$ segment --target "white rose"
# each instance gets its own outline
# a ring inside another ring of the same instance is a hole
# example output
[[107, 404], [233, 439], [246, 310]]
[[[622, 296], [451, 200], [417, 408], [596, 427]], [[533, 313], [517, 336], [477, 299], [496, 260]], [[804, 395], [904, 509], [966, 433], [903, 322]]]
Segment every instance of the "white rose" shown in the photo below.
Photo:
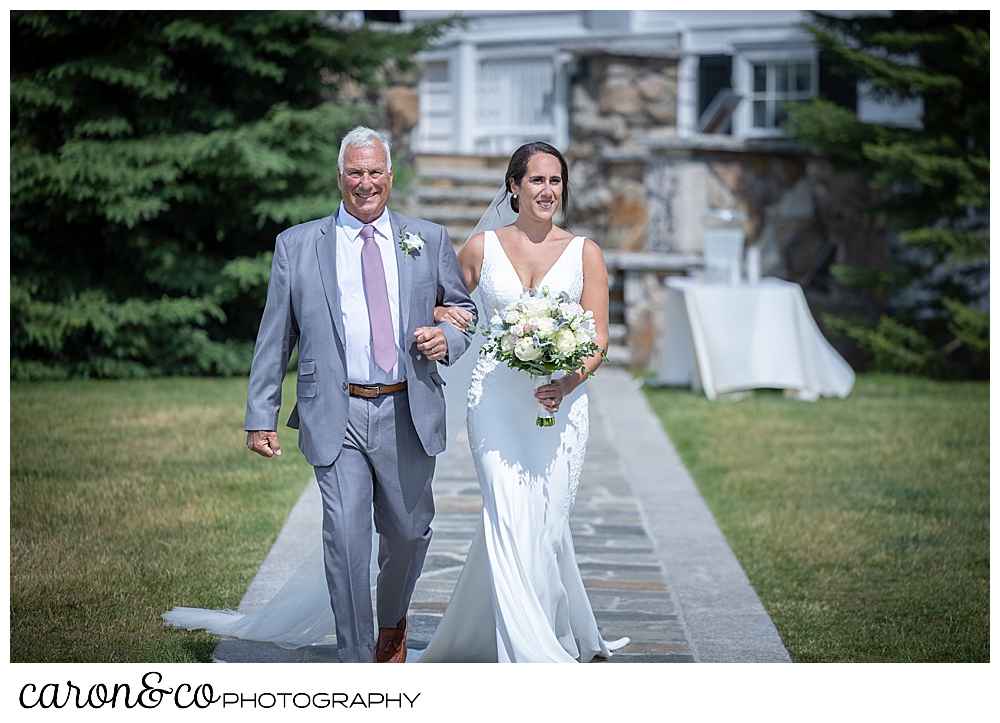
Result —
[[535, 317], [546, 315], [546, 313], [549, 309], [549, 303], [546, 299], [538, 297], [530, 297], [523, 300], [523, 307], [525, 312], [528, 316]]
[[516, 339], [513, 335], [509, 334], [502, 338], [500, 346], [502, 351], [509, 352], [515, 348]]
[[575, 332], [575, 338], [576, 344], [581, 345], [593, 340], [594, 337], [591, 336], [586, 329], [580, 329]]
[[554, 321], [550, 318], [544, 317], [537, 320], [535, 327], [539, 334], [544, 338], [550, 338], [555, 330]]
[[555, 338], [555, 345], [557, 350], [561, 353], [567, 355], [571, 355], [574, 351], [577, 345], [578, 341], [574, 333], [568, 329], [563, 329], [558, 332]]
[[564, 302], [559, 305], [559, 310], [562, 315], [569, 318], [583, 314], [583, 309], [578, 303], [572, 302]]
[[517, 358], [523, 361], [532, 361], [542, 356], [543, 350], [535, 347], [533, 339], [529, 337], [521, 340], [514, 348], [514, 353]]
[[504, 320], [508, 325], [512, 325], [518, 322], [520, 314], [515, 310], [508, 309], [505, 313]]

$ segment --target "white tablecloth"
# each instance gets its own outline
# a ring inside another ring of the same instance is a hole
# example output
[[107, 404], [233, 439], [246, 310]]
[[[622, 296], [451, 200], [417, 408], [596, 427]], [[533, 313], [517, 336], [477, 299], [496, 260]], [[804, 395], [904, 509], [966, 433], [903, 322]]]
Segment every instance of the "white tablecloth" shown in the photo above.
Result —
[[665, 326], [660, 342], [660, 354], [657, 383], [687, 385], [713, 399], [722, 394], [761, 388], [783, 389], [804, 400], [812, 401], [821, 396], [847, 397], [856, 378], [851, 368], [822, 335], [809, 310], [802, 290], [797, 284], [772, 278], [763, 278], [758, 285], [713, 284], [686, 278], [668, 278]]

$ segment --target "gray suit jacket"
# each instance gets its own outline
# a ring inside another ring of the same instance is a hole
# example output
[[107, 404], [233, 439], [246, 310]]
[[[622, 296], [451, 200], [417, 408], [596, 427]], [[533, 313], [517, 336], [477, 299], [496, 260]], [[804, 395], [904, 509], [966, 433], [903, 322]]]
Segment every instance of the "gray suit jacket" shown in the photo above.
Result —
[[[336, 214], [293, 227], [277, 236], [265, 308], [257, 337], [249, 383], [245, 430], [277, 430], [282, 384], [292, 349], [299, 344], [297, 402], [287, 425], [299, 429], [299, 447], [312, 466], [329, 466], [338, 457], [345, 438], [349, 401], [344, 335], [337, 277], [336, 252]], [[460, 306], [476, 314], [476, 309], [466, 290], [460, 267], [448, 234], [442, 226], [389, 211], [398, 264], [401, 321], [410, 413], [426, 454], [438, 455], [446, 446], [444, 384], [436, 365], [418, 352], [413, 334], [417, 327], [434, 325], [433, 312], [435, 305]], [[449, 365], [468, 348], [471, 336], [446, 322], [436, 325], [443, 329], [448, 342], [448, 354], [442, 362]], [[402, 226], [410, 233], [421, 233], [427, 244], [406, 260], [397, 240]]]

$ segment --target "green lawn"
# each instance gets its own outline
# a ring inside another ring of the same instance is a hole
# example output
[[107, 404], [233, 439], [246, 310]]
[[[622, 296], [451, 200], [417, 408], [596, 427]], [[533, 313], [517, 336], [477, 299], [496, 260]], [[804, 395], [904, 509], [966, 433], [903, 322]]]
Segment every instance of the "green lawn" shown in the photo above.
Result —
[[[794, 657], [801, 661], [989, 661], [989, 384], [943, 384], [905, 377], [861, 376], [850, 398], [807, 404], [764, 392], [737, 403], [712, 402], [683, 390], [649, 390], [650, 398]], [[154, 381], [11, 384], [11, 553], [10, 661], [177, 662], [208, 660], [215, 638], [164, 628], [159, 614], [176, 604], [235, 608], [312, 471], [296, 449], [294, 432], [282, 427], [283, 457], [267, 461], [246, 451], [242, 426], [246, 379], [171, 379]], [[284, 398], [295, 394], [289, 377]]]
[[712, 402], [687, 390], [646, 388], [649, 398], [796, 661], [989, 661], [989, 383], [943, 383], [901, 376], [861, 375], [849, 399], [803, 403], [764, 391], [736, 403]]
[[[160, 614], [175, 604], [235, 609], [312, 471], [296, 448], [294, 430], [279, 432], [284, 454], [277, 460], [266, 460], [246, 450], [243, 428], [246, 379], [167, 379], [154, 381], [68, 382], [11, 385], [10, 542], [10, 661], [17, 662], [177, 662], [209, 660], [216, 639], [206, 634], [181, 633], [163, 626]], [[286, 380], [285, 399], [294, 399], [294, 378]]]

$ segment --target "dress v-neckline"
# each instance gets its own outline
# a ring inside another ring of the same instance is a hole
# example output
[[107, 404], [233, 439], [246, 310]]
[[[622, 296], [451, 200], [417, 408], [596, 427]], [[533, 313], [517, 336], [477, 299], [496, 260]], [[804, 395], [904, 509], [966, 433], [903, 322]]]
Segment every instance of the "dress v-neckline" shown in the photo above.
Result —
[[[525, 288], [520, 276], [516, 268], [503, 247], [495, 231], [490, 231], [494, 238], [505, 260], [517, 279], [522, 292], [530, 292], [531, 289]], [[567, 244], [556, 260], [543, 275], [538, 283], [534, 288], [539, 290], [549, 275], [561, 261], [578, 237], [574, 236]]]

